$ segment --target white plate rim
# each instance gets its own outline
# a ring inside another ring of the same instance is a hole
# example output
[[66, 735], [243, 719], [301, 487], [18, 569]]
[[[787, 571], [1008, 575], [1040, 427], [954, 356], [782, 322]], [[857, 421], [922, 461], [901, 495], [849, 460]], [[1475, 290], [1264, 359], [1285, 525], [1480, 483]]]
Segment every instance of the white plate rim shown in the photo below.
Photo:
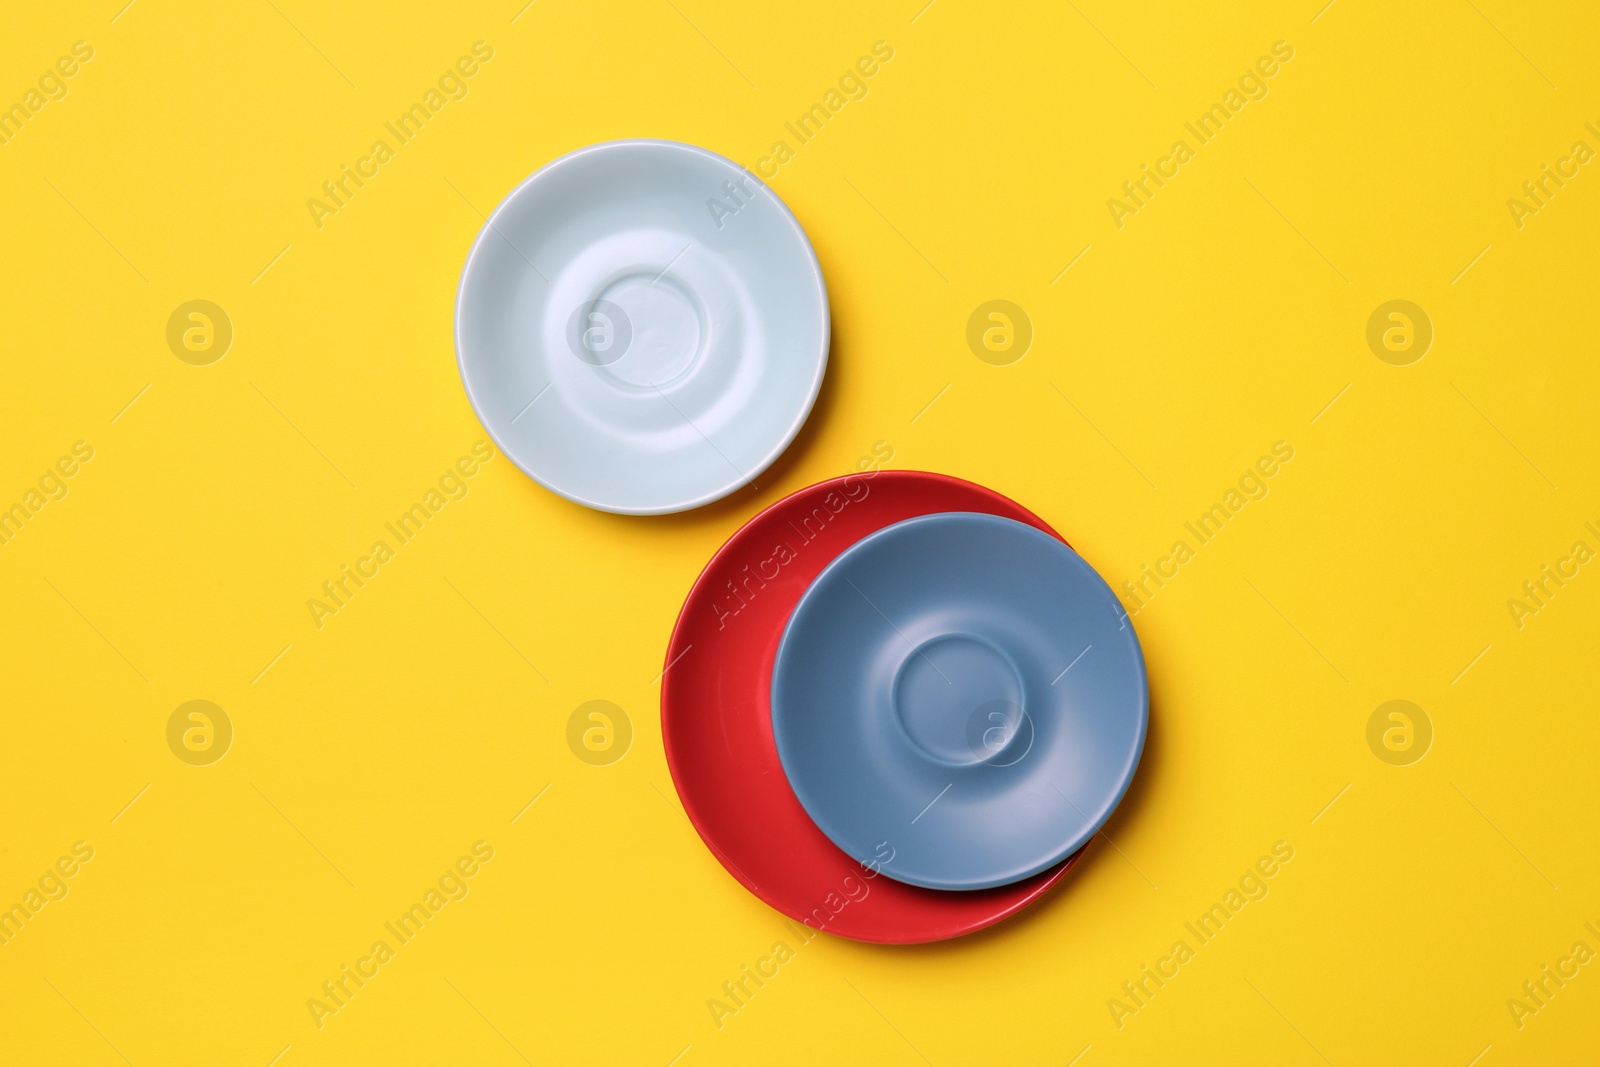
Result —
[[[563, 498], [589, 508], [615, 514], [638, 515], [672, 514], [692, 510], [731, 495], [758, 477], [792, 444], [812, 412], [825, 376], [831, 348], [831, 305], [819, 260], [808, 235], [786, 202], [751, 170], [720, 154], [691, 143], [659, 138], [630, 138], [588, 144], [547, 162], [505, 194], [485, 220], [463, 264], [454, 307], [453, 336], [456, 350], [458, 374], [477, 419], [503, 455], [539, 485]], [[492, 421], [487, 418], [467, 372], [462, 332], [462, 319], [469, 276], [500, 215], [544, 177], [556, 169], [591, 154], [636, 146], [663, 147], [687, 151], [742, 172], [765, 191], [793, 228], [808, 259], [821, 307], [821, 348], [803, 406], [760, 461], [728, 483], [689, 500], [656, 507], [635, 507], [589, 499], [550, 484], [508, 447]]]

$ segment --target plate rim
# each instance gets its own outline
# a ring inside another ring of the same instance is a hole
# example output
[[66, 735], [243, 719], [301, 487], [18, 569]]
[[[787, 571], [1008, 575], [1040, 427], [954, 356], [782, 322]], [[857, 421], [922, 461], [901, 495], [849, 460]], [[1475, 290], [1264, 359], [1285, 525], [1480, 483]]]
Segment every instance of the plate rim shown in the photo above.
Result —
[[[626, 138], [587, 144], [546, 162], [508, 191], [485, 219], [463, 261], [454, 304], [452, 331], [458, 375], [477, 420], [502, 454], [537, 484], [567, 500], [598, 511], [627, 515], [660, 515], [687, 512], [724, 498], [754, 481], [774, 463], [797, 437], [815, 406], [826, 374], [831, 348], [831, 305], [820, 261], [807, 233], [787, 203], [752, 170], [721, 154], [692, 143], [660, 138]], [[746, 175], [768, 194], [796, 233], [809, 264], [820, 302], [821, 346], [814, 373], [801, 408], [778, 440], [747, 473], [741, 472], [727, 484], [685, 501], [649, 507], [602, 502], [556, 487], [522, 461], [486, 415], [467, 371], [462, 331], [463, 314], [469, 277], [501, 214], [522, 195], [555, 170], [590, 155], [635, 147], [669, 148], [700, 156]]]

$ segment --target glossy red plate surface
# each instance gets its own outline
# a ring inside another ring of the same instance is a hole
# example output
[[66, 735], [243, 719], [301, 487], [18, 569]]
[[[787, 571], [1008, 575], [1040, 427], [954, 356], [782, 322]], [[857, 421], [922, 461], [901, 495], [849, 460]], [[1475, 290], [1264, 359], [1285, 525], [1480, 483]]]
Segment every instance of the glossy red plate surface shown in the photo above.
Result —
[[690, 592], [671, 635], [662, 682], [661, 713], [666, 759], [687, 814], [714, 855], [750, 891], [786, 916], [838, 935], [861, 941], [904, 944], [941, 940], [983, 929], [1023, 908], [1057, 882], [1083, 851], [1020, 883], [979, 891], [940, 891], [911, 886], [878, 874], [871, 856], [859, 863], [833, 844], [812, 822], [790, 788], [775, 747], [770, 712], [771, 669], [783, 630], [797, 601], [816, 575], [840, 553], [866, 535], [903, 519], [941, 511], [985, 512], [1025, 522], [1059, 538], [1045, 522], [1009, 499], [973, 483], [938, 474], [887, 470], [822, 481], [778, 501], [739, 529], [711, 559]]

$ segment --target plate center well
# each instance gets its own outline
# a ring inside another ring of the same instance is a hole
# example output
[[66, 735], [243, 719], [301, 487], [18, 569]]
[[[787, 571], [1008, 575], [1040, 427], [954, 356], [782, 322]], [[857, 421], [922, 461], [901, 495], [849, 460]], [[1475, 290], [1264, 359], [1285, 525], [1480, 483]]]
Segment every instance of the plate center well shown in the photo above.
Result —
[[933, 761], [960, 767], [988, 762], [1001, 766], [1013, 762], [1011, 748], [1032, 742], [1032, 727], [1023, 711], [1023, 687], [1015, 667], [1004, 653], [983, 639], [960, 633], [942, 635], [923, 642], [903, 660], [893, 686], [892, 704], [899, 723], [916, 748]]
[[579, 355], [622, 384], [648, 389], [668, 386], [691, 371], [702, 351], [705, 334], [700, 303], [681, 284], [663, 273], [630, 273], [608, 284], [589, 306], [593, 309]]

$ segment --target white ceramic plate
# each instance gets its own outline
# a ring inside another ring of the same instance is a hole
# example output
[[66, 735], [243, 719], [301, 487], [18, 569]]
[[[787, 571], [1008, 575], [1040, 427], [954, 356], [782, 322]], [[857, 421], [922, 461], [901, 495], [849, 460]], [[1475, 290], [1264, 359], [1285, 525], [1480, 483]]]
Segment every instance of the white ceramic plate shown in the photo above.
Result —
[[632, 140], [591, 145], [549, 163], [513, 190], [490, 216], [466, 260], [456, 306], [456, 340], [460, 372], [473, 408], [502, 451], [535, 480], [563, 497], [600, 510], [633, 514], [673, 513], [710, 503], [748, 483], [772, 462], [797, 434], [820, 389], [829, 349], [829, 303], [819, 264], [802, 227], [781, 200], [746, 169], [706, 149], [670, 141]]

